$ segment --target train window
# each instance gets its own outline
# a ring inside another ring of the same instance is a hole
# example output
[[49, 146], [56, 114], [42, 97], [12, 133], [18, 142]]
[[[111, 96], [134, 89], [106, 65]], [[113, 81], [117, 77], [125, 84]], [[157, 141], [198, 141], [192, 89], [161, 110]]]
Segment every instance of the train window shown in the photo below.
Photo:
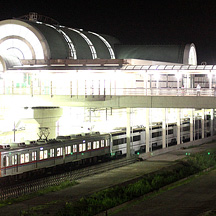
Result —
[[140, 141], [141, 140], [141, 136], [139, 135], [135, 136], [133, 136], [133, 141], [135, 142], [136, 141]]
[[47, 159], [48, 157], [48, 150], [44, 150], [44, 159]]
[[25, 154], [21, 154], [20, 157], [20, 162], [21, 164], [24, 163], [24, 158], [25, 160], [24, 155]]
[[73, 153], [76, 153], [77, 151], [77, 145], [73, 145]]
[[14, 165], [15, 164], [14, 159], [14, 154], [12, 157], [12, 165]]
[[99, 148], [100, 147], [99, 142], [100, 141], [96, 141], [97, 145], [96, 148]]
[[[168, 131], [168, 135], [173, 134], [173, 129], [169, 129]], [[167, 136], [167, 132], [166, 130], [166, 134]]]
[[62, 156], [62, 148], [57, 148], [57, 156]]
[[29, 162], [29, 153], [26, 153], [25, 156], [25, 162]]
[[91, 148], [91, 142], [88, 142], [87, 147], [89, 151]]
[[43, 155], [44, 157], [43, 151], [44, 150], [40, 151], [40, 160], [43, 160]]
[[79, 145], [79, 152], [82, 152], [82, 146], [84, 145], [80, 144]]
[[71, 152], [71, 146], [66, 146], [65, 149], [65, 154], [70, 154]]
[[106, 142], [106, 146], [109, 146], [109, 139], [107, 139]]
[[4, 156], [3, 159], [3, 166], [9, 166], [9, 157], [8, 156]]
[[15, 155], [13, 155], [12, 158], [12, 165], [13, 165], [17, 164], [17, 160], [18, 156], [17, 154]]
[[113, 146], [118, 145], [118, 140], [113, 140], [113, 145], [115, 145]]
[[32, 152], [32, 161], [35, 161], [36, 159], [36, 152]]
[[54, 157], [54, 149], [50, 149], [50, 157]]
[[97, 145], [95, 140], [93, 143], [93, 149], [96, 149]]
[[104, 140], [101, 140], [101, 147], [104, 147]]
[[81, 144], [84, 145], [82, 147], [82, 151], [86, 151], [86, 144], [85, 143]]
[[156, 132], [152, 133], [152, 138], [153, 138], [157, 137], [162, 136], [162, 132], [160, 131], [158, 132]]

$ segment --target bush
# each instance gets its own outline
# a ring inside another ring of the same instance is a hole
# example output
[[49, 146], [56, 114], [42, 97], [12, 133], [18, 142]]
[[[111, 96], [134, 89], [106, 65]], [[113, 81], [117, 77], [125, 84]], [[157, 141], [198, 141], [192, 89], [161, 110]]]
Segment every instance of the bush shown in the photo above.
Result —
[[74, 203], [66, 203], [65, 208], [59, 215], [63, 215], [67, 216], [72, 215], [94, 215], [98, 213], [106, 210], [138, 197], [139, 197], [152, 191], [158, 190], [162, 187], [191, 175], [199, 172], [205, 169], [216, 165], [216, 159], [215, 152], [208, 153], [204, 152], [205, 153], [196, 154], [193, 156], [188, 157], [186, 161], [183, 161], [172, 169], [170, 170], [165, 170], [158, 172], [154, 174], [145, 175], [142, 179], [134, 183], [123, 186], [116, 186], [96, 193], [86, 198], [82, 198], [78, 201]]

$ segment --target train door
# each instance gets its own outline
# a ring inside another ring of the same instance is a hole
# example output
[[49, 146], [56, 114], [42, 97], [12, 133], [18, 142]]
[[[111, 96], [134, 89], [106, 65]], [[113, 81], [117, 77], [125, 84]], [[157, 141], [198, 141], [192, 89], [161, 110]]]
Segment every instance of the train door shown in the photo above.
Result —
[[12, 155], [12, 168], [13, 166], [12, 170], [13, 168], [13, 173], [17, 173], [18, 171], [18, 155], [16, 154], [14, 155]]
[[7, 173], [7, 168], [9, 165], [9, 156], [4, 156], [3, 159], [4, 175], [8, 174]]

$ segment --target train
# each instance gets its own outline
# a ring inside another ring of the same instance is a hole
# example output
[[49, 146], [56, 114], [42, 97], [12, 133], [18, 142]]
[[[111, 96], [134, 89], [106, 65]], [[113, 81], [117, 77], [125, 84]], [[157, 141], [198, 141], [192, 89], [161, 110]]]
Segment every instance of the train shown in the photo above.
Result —
[[[3, 178], [10, 176], [15, 176], [18, 178], [27, 174], [32, 176], [42, 171], [47, 172], [44, 170], [52, 170], [59, 166], [63, 167], [69, 164], [73, 166], [76, 164], [89, 163], [104, 159], [126, 155], [127, 151], [127, 147], [126, 128], [119, 128], [109, 133], [101, 133], [97, 132], [81, 134], [76, 134], [65, 136], [57, 136], [56, 139], [48, 140], [41, 140], [31, 141], [24, 143], [16, 143], [3, 145], [0, 145], [0, 177]], [[131, 148], [132, 154], [146, 153], [146, 147], [145, 143], [146, 135], [146, 131], [144, 126], [141, 125], [131, 128]], [[152, 125], [149, 131], [150, 143], [149, 152], [162, 148], [162, 123], [160, 122]], [[166, 129], [166, 147], [177, 144], [177, 123], [168, 123]], [[181, 133], [181, 143], [190, 141], [190, 119], [187, 118], [181, 121], [180, 129]], [[194, 127], [194, 139], [201, 139], [201, 122], [197, 118]], [[205, 136], [210, 136], [210, 118], [206, 118], [205, 127]]]

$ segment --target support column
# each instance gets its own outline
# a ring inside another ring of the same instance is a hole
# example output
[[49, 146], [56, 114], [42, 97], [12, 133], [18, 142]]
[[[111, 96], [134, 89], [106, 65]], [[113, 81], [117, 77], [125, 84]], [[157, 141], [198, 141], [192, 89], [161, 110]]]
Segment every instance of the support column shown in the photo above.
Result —
[[130, 158], [131, 157], [130, 146], [131, 131], [131, 108], [126, 108], [127, 112], [127, 126], [126, 130], [127, 144], [127, 158]]
[[177, 145], [180, 144], [180, 125], [181, 127], [180, 122], [181, 118], [180, 120], [181, 109], [177, 108]]
[[146, 144], [146, 153], [150, 152], [149, 151], [149, 108], [146, 108], [146, 130], [145, 128], [146, 132], [146, 136], [145, 138]]
[[204, 131], [205, 127], [204, 129], [205, 117], [205, 109], [202, 109], [202, 113], [201, 126], [202, 134], [202, 138], [206, 137], [205, 136], [205, 132], [204, 134], [205, 130]]
[[214, 109], [211, 109], [210, 113], [211, 117], [210, 125], [211, 135], [212, 137], [214, 134], [214, 123], [213, 125], [214, 119]]
[[166, 148], [166, 108], [163, 108], [162, 111], [163, 115], [162, 126], [162, 148]]
[[63, 112], [62, 108], [56, 107], [33, 107], [34, 113], [34, 119], [39, 123], [39, 127], [43, 128], [47, 128], [49, 131], [49, 139], [53, 139], [56, 138], [56, 123], [60, 117], [61, 117]]
[[193, 109], [191, 109], [190, 114], [190, 140], [192, 143], [193, 139], [194, 125], [194, 113]]

